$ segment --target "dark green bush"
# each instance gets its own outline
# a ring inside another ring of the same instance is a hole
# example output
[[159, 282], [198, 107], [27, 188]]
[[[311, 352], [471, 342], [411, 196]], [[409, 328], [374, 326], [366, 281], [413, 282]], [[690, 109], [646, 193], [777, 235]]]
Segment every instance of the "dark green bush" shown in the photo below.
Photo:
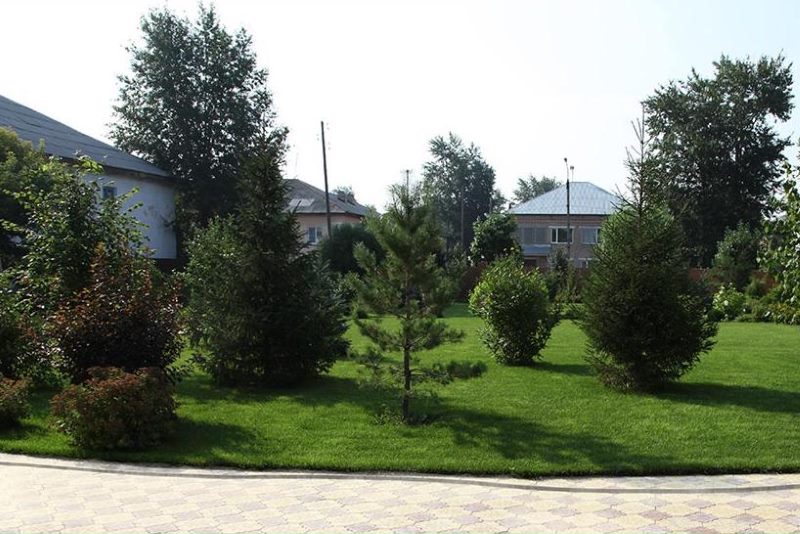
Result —
[[21, 418], [25, 417], [29, 411], [29, 383], [25, 380], [15, 380], [0, 376], [0, 428], [11, 426], [18, 424]]
[[89, 370], [89, 379], [83, 384], [70, 386], [52, 399], [51, 404], [56, 426], [62, 432], [68, 435], [75, 445], [88, 449], [142, 449], [158, 445], [173, 432], [176, 418], [176, 405], [173, 385], [160, 368], [142, 368], [131, 374], [114, 367], [96, 367]]
[[61, 352], [60, 367], [76, 383], [85, 379], [90, 367], [118, 367], [129, 372], [142, 367], [157, 367], [164, 370], [176, 360], [181, 348], [178, 319], [180, 311], [177, 290], [171, 284], [159, 289], [154, 287], [150, 264], [130, 252], [125, 257], [119, 258], [114, 267], [110, 267], [104, 248], [100, 247], [90, 268], [88, 285], [60, 307], [49, 323], [48, 332], [56, 341]]
[[585, 312], [581, 325], [589, 340], [588, 360], [606, 384], [623, 389], [652, 390], [679, 378], [696, 363], [700, 354], [712, 348], [716, 325], [708, 316], [711, 303], [700, 287], [689, 279], [681, 230], [671, 214], [664, 208], [646, 205], [639, 209], [629, 205], [611, 216], [603, 226], [603, 240], [595, 249], [597, 259], [593, 262], [583, 292]]
[[22, 362], [27, 346], [27, 342], [22, 322], [22, 318], [16, 300], [15, 295], [0, 276], [0, 376], [17, 379], [20, 375]]
[[385, 254], [377, 240], [364, 224], [342, 224], [333, 228], [331, 236], [323, 240], [319, 246], [319, 253], [322, 260], [327, 263], [332, 272], [343, 275], [350, 273], [364, 274], [359, 266], [354, 256], [353, 249], [356, 244], [361, 243], [374, 253], [378, 261], [382, 261]]
[[745, 224], [741, 224], [734, 229], [728, 229], [723, 238], [718, 244], [718, 249], [714, 259], [711, 274], [712, 279], [723, 285], [731, 285], [739, 292], [744, 291], [750, 281], [752, 273], [757, 269], [757, 261], [761, 236], [760, 233], [749, 228]]
[[496, 360], [501, 363], [512, 365], [530, 365], [544, 347], [557, 320], [557, 315], [548, 298], [547, 289], [541, 276], [537, 270], [526, 271], [519, 257], [510, 256], [498, 260], [487, 269], [470, 297], [470, 310], [477, 316], [484, 320], [484, 327], [481, 331], [481, 336]]

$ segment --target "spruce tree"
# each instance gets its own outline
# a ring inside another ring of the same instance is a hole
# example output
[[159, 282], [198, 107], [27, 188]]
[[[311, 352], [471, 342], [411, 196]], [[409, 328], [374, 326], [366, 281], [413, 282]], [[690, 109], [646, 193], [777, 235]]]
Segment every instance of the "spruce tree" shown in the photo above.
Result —
[[641, 121], [636, 129], [640, 144], [638, 151], [629, 155], [629, 195], [620, 208], [603, 226], [602, 240], [595, 249], [597, 259], [592, 265], [583, 293], [585, 312], [581, 325], [589, 340], [588, 360], [606, 384], [623, 389], [653, 390], [679, 378], [696, 363], [700, 355], [712, 347], [717, 325], [708, 318], [709, 302], [688, 276], [688, 260], [680, 226], [664, 204], [654, 165], [649, 157], [647, 133]]
[[[456, 289], [455, 284], [442, 267], [437, 264], [436, 257], [444, 246], [430, 206], [423, 204], [419, 188], [395, 186], [392, 190], [392, 200], [386, 213], [382, 217], [373, 216], [366, 222], [387, 255], [379, 265], [373, 253], [362, 244], [356, 246], [356, 256], [364, 273], [363, 277], [353, 280], [361, 309], [371, 314], [366, 319], [356, 318], [356, 323], [362, 333], [374, 343], [371, 353], [374, 361], [383, 359], [380, 352], [402, 352], [402, 368], [399, 373], [402, 381], [402, 418], [405, 423], [411, 421], [410, 403], [414, 392], [415, 380], [425, 379], [425, 371], [413, 368], [413, 356], [421, 351], [432, 349], [444, 343], [458, 341], [464, 334], [453, 329], [437, 317], [439, 311], [451, 302]], [[397, 319], [400, 327], [392, 328], [381, 320], [388, 315]]]
[[217, 218], [190, 243], [186, 280], [189, 291], [188, 318], [194, 340], [203, 343], [209, 350], [204, 367], [221, 383], [259, 386], [290, 385], [315, 376], [328, 370], [336, 359], [345, 356], [348, 344], [342, 336], [346, 329], [346, 304], [335, 290], [333, 281], [327, 269], [320, 265], [315, 253], [304, 253], [295, 216], [285, 209], [286, 187], [281, 175], [284, 143], [280, 140], [269, 145], [245, 164], [240, 178], [241, 202], [237, 212], [225, 218]]

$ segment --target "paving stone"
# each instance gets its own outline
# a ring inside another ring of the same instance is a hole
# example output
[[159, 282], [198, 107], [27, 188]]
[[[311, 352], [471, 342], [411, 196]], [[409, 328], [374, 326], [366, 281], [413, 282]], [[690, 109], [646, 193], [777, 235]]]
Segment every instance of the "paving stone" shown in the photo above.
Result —
[[[218, 469], [171, 468], [48, 459], [0, 454], [0, 495], [7, 498], [0, 499], [0, 532], [53, 532], [95, 534], [110, 532], [145, 534], [201, 532], [209, 534], [243, 534], [249, 532], [543, 532], [641, 532], [652, 534], [675, 532], [800, 532], [800, 475], [749, 475], [694, 477], [623, 477], [565, 478], [531, 481], [497, 478], [425, 476], [380, 475], [354, 474], [329, 478], [323, 473], [293, 471], [261, 473]], [[748, 487], [767, 487], [772, 485], [792, 488], [748, 492]], [[99, 472], [79, 470], [87, 465]], [[681, 493], [662, 491], [679, 489]]]

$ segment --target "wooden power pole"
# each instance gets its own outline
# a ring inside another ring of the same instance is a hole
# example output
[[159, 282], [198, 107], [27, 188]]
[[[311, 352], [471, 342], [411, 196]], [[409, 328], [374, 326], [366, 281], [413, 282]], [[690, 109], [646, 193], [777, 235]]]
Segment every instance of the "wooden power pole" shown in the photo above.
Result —
[[331, 220], [330, 204], [328, 184], [328, 177], [327, 166], [326, 149], [325, 134], [324, 121], [321, 121], [321, 139], [322, 145], [323, 167], [324, 177], [325, 199], [326, 210], [327, 232], [328, 237], [330, 237], [332, 229]]

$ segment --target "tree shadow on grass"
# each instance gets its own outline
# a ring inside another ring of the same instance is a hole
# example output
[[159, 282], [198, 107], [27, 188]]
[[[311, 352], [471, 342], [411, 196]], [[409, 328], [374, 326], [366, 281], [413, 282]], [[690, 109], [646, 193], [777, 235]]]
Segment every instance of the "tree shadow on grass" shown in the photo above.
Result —
[[733, 406], [746, 408], [762, 412], [796, 414], [800, 413], [800, 392], [793, 392], [754, 386], [733, 385], [714, 383], [685, 383], [679, 382], [656, 394], [660, 398], [671, 401], [704, 406]]
[[593, 375], [591, 367], [587, 364], [577, 364], [553, 363], [546, 361], [538, 362], [531, 366], [535, 370], [548, 372], [581, 376], [589, 376]]

